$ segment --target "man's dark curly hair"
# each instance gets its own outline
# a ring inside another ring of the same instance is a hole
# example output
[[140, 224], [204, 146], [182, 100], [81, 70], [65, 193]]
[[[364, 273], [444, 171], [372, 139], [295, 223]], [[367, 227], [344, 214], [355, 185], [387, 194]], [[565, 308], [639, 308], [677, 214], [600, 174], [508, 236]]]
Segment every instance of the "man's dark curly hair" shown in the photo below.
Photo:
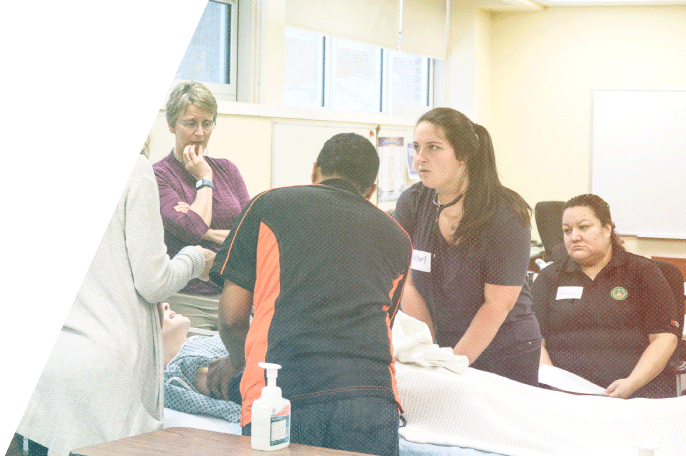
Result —
[[354, 184], [360, 193], [364, 193], [375, 182], [379, 167], [379, 156], [373, 144], [363, 136], [353, 133], [340, 133], [326, 141], [316, 161], [320, 168], [323, 175], [337, 175]]

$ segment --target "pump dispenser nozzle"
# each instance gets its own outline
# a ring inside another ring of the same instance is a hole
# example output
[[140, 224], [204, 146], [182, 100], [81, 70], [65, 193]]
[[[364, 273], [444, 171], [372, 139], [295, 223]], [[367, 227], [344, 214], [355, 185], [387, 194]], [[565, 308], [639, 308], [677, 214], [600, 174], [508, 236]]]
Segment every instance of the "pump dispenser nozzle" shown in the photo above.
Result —
[[267, 382], [266, 386], [262, 390], [261, 396], [270, 401], [278, 401], [282, 399], [282, 391], [276, 384], [276, 379], [278, 374], [278, 370], [282, 367], [280, 365], [271, 363], [259, 362], [258, 366], [264, 368], [266, 372]]
[[267, 376], [267, 387], [276, 387], [276, 379], [278, 375], [278, 370], [282, 367], [278, 364], [262, 362], [259, 362], [258, 365], [264, 369], [265, 369], [267, 373], [266, 378]]

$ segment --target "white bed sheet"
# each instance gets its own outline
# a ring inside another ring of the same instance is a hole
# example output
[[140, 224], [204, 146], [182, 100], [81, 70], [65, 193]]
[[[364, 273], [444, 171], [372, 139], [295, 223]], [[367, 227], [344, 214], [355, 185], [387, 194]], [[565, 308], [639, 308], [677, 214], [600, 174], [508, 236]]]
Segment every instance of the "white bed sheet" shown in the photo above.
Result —
[[512, 456], [569, 455], [628, 456], [637, 455], [639, 447], [660, 446], [655, 456], [684, 456], [686, 452], [686, 396], [667, 399], [617, 399], [598, 396], [581, 396], [529, 386], [489, 373], [469, 368], [464, 374], [456, 374], [440, 368], [421, 368], [396, 362], [396, 376], [400, 396], [408, 423], [399, 433], [409, 441], [474, 448]]
[[452, 369], [454, 363], [434, 362], [434, 356], [424, 356], [436, 352], [427, 325], [398, 311], [393, 329], [393, 342], [398, 390], [408, 424], [400, 430], [400, 435], [409, 441], [484, 450], [510, 456], [577, 455], [619, 456], [638, 455], [638, 449], [659, 446], [655, 456], [686, 456], [686, 396], [668, 399], [616, 399], [599, 396], [580, 396], [534, 387], [470, 368]]
[[164, 408], [164, 428], [183, 427], [213, 431], [237, 435], [241, 435], [241, 428], [238, 423], [234, 423], [217, 418], [208, 416], [194, 415], [167, 408]]

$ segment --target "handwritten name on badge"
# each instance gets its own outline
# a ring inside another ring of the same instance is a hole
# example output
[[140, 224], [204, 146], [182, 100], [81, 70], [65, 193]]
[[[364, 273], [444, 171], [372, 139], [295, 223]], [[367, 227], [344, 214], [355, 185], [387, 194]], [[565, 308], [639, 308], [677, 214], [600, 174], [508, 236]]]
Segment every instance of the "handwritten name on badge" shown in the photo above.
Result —
[[562, 286], [558, 288], [557, 293], [556, 300], [575, 299], [580, 299], [582, 295], [583, 291], [583, 287], [575, 286]]
[[417, 250], [413, 250], [412, 254], [411, 269], [417, 270], [425, 272], [431, 272], [431, 253]]

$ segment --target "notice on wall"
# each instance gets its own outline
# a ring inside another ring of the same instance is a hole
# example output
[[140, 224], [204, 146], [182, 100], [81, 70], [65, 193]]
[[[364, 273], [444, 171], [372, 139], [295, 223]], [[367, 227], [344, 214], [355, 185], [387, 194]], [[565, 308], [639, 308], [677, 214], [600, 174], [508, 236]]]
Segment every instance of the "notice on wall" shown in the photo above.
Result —
[[378, 137], [378, 149], [380, 161], [378, 192], [379, 201], [383, 201], [396, 200], [405, 188], [406, 151], [404, 145], [404, 137]]
[[411, 180], [415, 180], [419, 179], [417, 170], [413, 168], [414, 160], [414, 153], [415, 151], [414, 144], [411, 143], [407, 145], [407, 170], [408, 176]]

